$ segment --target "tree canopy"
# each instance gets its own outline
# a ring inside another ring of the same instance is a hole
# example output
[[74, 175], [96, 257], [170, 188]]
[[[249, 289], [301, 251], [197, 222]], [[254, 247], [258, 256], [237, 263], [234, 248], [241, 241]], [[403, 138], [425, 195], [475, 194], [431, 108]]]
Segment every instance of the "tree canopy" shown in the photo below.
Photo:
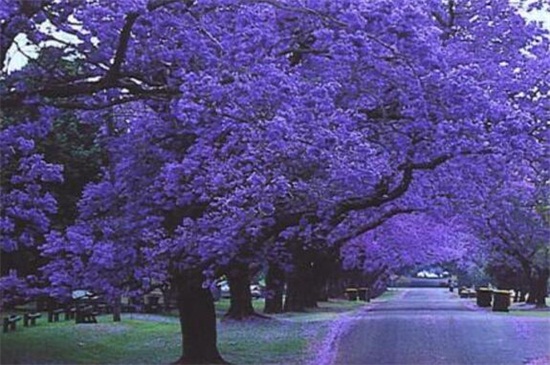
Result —
[[[504, 209], [510, 195], [505, 189], [496, 196], [489, 193], [493, 187], [505, 185], [514, 193], [518, 184], [531, 188], [546, 183], [544, 158], [547, 153], [550, 72], [548, 31], [525, 20], [507, 0], [487, 2], [424, 0], [327, 1], [243, 0], [142, 0], [120, 1], [88, 0], [58, 1], [13, 1], [2, 6], [1, 60], [5, 66], [7, 50], [18, 45], [22, 35], [40, 48], [40, 56], [20, 70], [2, 74], [0, 92], [2, 103], [2, 251], [12, 251], [28, 245], [38, 246], [47, 263], [42, 269], [49, 282], [49, 293], [61, 296], [81, 287], [100, 290], [113, 298], [169, 280], [179, 282], [181, 293], [204, 293], [204, 283], [215, 279], [235, 262], [261, 262], [279, 252], [281, 242], [296, 242], [304, 250], [338, 250], [350, 242], [371, 242], [359, 249], [393, 264], [392, 246], [410, 263], [426, 253], [416, 248], [435, 238], [446, 217], [462, 214], [461, 234], [448, 231], [447, 241], [454, 244], [471, 236], [478, 226], [495, 241], [509, 219], [519, 222], [513, 210]], [[95, 138], [80, 143], [102, 168], [88, 180], [79, 182], [80, 198], [61, 225], [51, 225], [57, 202], [52, 194], [70, 160], [40, 151], [39, 143], [57, 132], [54, 121], [67, 114]], [[216, 349], [187, 345], [184, 329], [184, 361], [222, 361]], [[532, 215], [534, 201], [519, 193], [516, 208]], [[359, 255], [353, 245], [341, 250], [351, 263]], [[184, 328], [194, 307], [180, 307]], [[488, 200], [496, 205], [479, 207], [484, 212], [476, 218], [475, 205]], [[384, 240], [367, 239], [375, 229]], [[403, 238], [412, 228], [419, 235]], [[386, 226], [398, 215], [395, 227]]]

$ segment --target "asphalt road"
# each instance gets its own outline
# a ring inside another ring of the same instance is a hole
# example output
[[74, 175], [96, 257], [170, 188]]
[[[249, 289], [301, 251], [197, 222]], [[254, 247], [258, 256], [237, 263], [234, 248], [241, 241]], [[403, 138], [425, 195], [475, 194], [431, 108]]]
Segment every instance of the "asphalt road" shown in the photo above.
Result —
[[485, 365], [508, 364], [526, 364], [532, 362], [544, 364], [548, 361], [550, 353], [550, 318], [523, 316], [472, 309], [466, 304], [466, 300], [457, 298], [456, 293], [450, 293], [446, 288], [412, 288], [399, 290], [399, 294], [388, 301], [375, 304], [350, 321], [348, 328], [339, 338], [335, 360], [337, 364], [347, 365], [356, 364], [440, 364], [444, 365], [463, 364], [481, 364]]

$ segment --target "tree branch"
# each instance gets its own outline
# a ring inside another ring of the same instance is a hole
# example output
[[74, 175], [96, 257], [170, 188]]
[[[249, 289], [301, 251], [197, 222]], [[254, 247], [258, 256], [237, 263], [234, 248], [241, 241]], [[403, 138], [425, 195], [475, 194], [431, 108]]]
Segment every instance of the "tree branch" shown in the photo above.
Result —
[[398, 215], [405, 214], [410, 214], [415, 212], [419, 212], [420, 210], [412, 208], [405, 209], [403, 208], [395, 208], [385, 213], [381, 216], [375, 221], [369, 223], [362, 226], [358, 229], [353, 232], [342, 237], [333, 242], [332, 245], [336, 247], [340, 247], [344, 244], [350, 240], [370, 231], [382, 225], [390, 219]]
[[119, 41], [115, 55], [113, 63], [111, 67], [105, 76], [105, 79], [109, 79], [116, 80], [120, 74], [120, 70], [123, 63], [125, 59], [131, 34], [132, 27], [139, 16], [138, 12], [131, 12], [126, 15], [124, 24], [120, 34]]
[[402, 177], [400, 181], [394, 188], [390, 190], [388, 181], [381, 181], [378, 187], [377, 192], [374, 196], [349, 198], [343, 201], [338, 205], [331, 221], [333, 225], [338, 224], [343, 221], [350, 211], [356, 211], [371, 208], [375, 208], [398, 198], [405, 194], [413, 180], [414, 171], [432, 170], [454, 158], [462, 156], [485, 154], [491, 153], [491, 150], [484, 150], [476, 152], [468, 151], [460, 152], [455, 155], [451, 154], [447, 154], [436, 157], [431, 160], [423, 162], [413, 162], [409, 161], [398, 166], [398, 170], [402, 171]]

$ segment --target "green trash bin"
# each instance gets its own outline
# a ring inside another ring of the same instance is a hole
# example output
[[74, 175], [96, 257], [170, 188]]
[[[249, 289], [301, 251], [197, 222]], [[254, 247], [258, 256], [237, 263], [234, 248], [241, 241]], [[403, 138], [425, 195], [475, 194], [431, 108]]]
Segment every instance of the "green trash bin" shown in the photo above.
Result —
[[511, 300], [511, 295], [510, 291], [506, 290], [494, 290], [493, 293], [493, 304], [492, 311], [508, 312]]
[[482, 287], [477, 289], [476, 293], [477, 297], [476, 295], [477, 300], [476, 301], [478, 306], [481, 307], [491, 307], [492, 299], [492, 290], [488, 288], [484, 287]]

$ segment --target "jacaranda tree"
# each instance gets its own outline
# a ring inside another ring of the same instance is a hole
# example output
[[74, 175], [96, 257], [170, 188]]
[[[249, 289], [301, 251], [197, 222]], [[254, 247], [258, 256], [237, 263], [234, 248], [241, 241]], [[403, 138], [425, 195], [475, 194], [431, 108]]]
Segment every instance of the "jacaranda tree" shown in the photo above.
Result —
[[[51, 283], [52, 294], [61, 295], [81, 286], [101, 291], [114, 300], [122, 294], [142, 291], [160, 282], [170, 282], [178, 291], [183, 350], [179, 363], [223, 363], [217, 348], [215, 313], [208, 285], [218, 276], [236, 268], [246, 275], [251, 263], [277, 259], [278, 251], [289, 256], [290, 273], [309, 259], [299, 255], [340, 246], [397, 215], [426, 207], [427, 192], [435, 183], [429, 176], [443, 176], [450, 163], [457, 168], [475, 163], [484, 156], [523, 153], [541, 136], [530, 131], [546, 119], [548, 73], [536, 73], [548, 59], [548, 42], [542, 29], [526, 22], [505, 0], [479, 4], [470, 1], [352, 0], [345, 1], [209, 0], [53, 1], [13, 2], [2, 9], [2, 60], [22, 35], [38, 46], [47, 41], [57, 45], [58, 58], [72, 62], [71, 69], [48, 63], [2, 76], [1, 97], [7, 111], [24, 107], [39, 110], [39, 120], [49, 121], [56, 110], [74, 110], [81, 122], [98, 124], [98, 141], [107, 156], [101, 179], [87, 185], [78, 204], [79, 217], [71, 226], [49, 232], [41, 249], [50, 262], [44, 269]], [[13, 128], [28, 128], [22, 117]], [[64, 34], [47, 32], [46, 23]], [[48, 228], [46, 223], [38, 232], [43, 235]], [[53, 213], [53, 200], [46, 210]]]

